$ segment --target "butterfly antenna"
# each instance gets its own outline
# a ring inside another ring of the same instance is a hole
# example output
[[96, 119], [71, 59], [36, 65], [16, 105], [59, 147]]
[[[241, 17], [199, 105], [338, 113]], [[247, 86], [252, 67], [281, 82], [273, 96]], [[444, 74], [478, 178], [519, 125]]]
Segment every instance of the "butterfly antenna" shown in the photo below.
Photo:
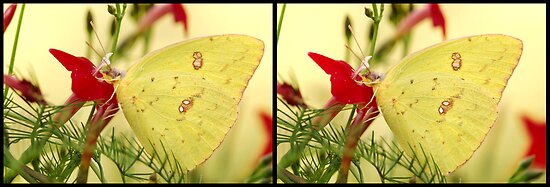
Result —
[[361, 61], [363, 59], [357, 55], [347, 44], [345, 46], [357, 59]]
[[99, 54], [95, 49], [94, 47], [93, 49], [93, 47], [87, 40], [86, 43], [88, 46], [89, 47], [93, 50], [96, 55], [101, 56], [103, 56]]
[[[103, 54], [106, 54], [106, 52], [100, 39], [96, 31], [96, 29], [93, 23], [93, 21], [90, 21], [90, 25], [92, 26], [92, 29], [94, 33], [95, 34], [97, 39], [100, 44], [101, 47], [103, 51]], [[99, 56], [103, 56], [105, 55], [101, 55]]]
[[[94, 75], [94, 77], [96, 73], [100, 71], [104, 64], [103, 63], [102, 61], [95, 69], [95, 70], [92, 75]], [[87, 40], [86, 43], [88, 46], [89, 47], [93, 50], [96, 55], [101, 56], [95, 49]], [[104, 80], [101, 78], [97, 78], [96, 76], [96, 79], [100, 80]]]
[[106, 55], [101, 55], [93, 48], [89, 42], [86, 42], [86, 43], [97, 55], [101, 57], [101, 59], [102, 59], [100, 63], [96, 68], [94, 75], [99, 71], [105, 66], [106, 66], [110, 69], [111, 69], [110, 64], [110, 55], [111, 57], [112, 53], [106, 53], [106, 52], [100, 39], [97, 32], [96, 33], [96, 28], [93, 22], [94, 21], [91, 21], [89, 22], [96, 37], [96, 38], [100, 44], [101, 49], [103, 50], [103, 54], [105, 54]]
[[348, 28], [350, 31], [352, 35], [352, 36], [354, 39], [361, 53], [363, 58], [367, 57], [366, 56], [363, 52], [363, 51], [358, 42], [353, 31], [351, 24], [350, 25], [349, 23]]
[[347, 48], [361, 61], [360, 66], [360, 67], [356, 69], [353, 75], [353, 77], [355, 77], [362, 71], [366, 69], [367, 70], [367, 74], [371, 74], [370, 69], [368, 63], [368, 62], [371, 57], [364, 54], [362, 49], [359, 44], [358, 40], [356, 38], [352, 27], [350, 23], [348, 26], [348, 28], [350, 31], [353, 38], [361, 53], [363, 58], [358, 57], [358, 55], [353, 52], [350, 47], [346, 45], [346, 49]]

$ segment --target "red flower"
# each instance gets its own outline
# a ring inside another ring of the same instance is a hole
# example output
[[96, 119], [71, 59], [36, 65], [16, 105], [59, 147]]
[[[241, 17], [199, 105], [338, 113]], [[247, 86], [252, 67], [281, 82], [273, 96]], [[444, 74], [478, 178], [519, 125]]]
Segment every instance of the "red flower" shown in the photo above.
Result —
[[4, 24], [4, 33], [11, 21], [15, 12], [17, 5], [15, 4], [13, 4], [9, 6], [4, 13], [3, 26]]
[[[84, 102], [89, 101], [93, 101], [97, 102], [96, 109], [92, 119], [89, 124], [86, 134], [86, 140], [81, 157], [79, 173], [77, 177], [78, 182], [86, 181], [88, 169], [94, 148], [97, 140], [101, 132], [119, 110], [118, 104], [113, 85], [106, 81], [103, 74], [99, 71], [104, 64], [103, 63], [97, 68], [87, 59], [83, 57], [77, 57], [59, 50], [51, 49], [48, 51], [69, 71], [71, 71], [72, 86], [71, 87], [73, 93], [68, 99], [64, 108], [58, 113], [53, 118], [58, 125], [65, 123], [68, 120], [82, 107]], [[110, 75], [112, 72], [108, 72]]]
[[442, 28], [443, 38], [446, 39], [446, 32], [445, 19], [441, 10], [438, 4], [429, 4], [429, 5], [421, 9], [416, 10], [407, 16], [399, 25], [397, 31], [397, 38], [409, 32], [416, 25], [424, 19], [431, 18], [433, 26]]
[[92, 124], [99, 124], [104, 127], [118, 110], [118, 105], [113, 85], [103, 80], [103, 76], [89, 60], [83, 57], [77, 57], [59, 50], [53, 49], [49, 49], [50, 52], [67, 70], [72, 72], [71, 75], [72, 82], [71, 89], [73, 93], [68, 99], [66, 103], [67, 105], [60, 114], [53, 117], [57, 122], [62, 123], [66, 122], [74, 113], [82, 107], [82, 103], [88, 101], [97, 101], [96, 110]]
[[362, 83], [362, 77], [358, 76], [350, 65], [344, 61], [336, 60], [331, 59], [322, 55], [311, 52], [307, 54], [328, 74], [331, 75], [331, 92], [333, 96], [325, 106], [325, 111], [313, 119], [314, 128], [318, 130], [328, 123], [333, 117], [340, 112], [345, 104], [358, 104], [357, 114], [352, 123], [348, 128], [346, 136], [345, 145], [339, 174], [337, 179], [337, 183], [347, 180], [347, 174], [349, 170], [354, 151], [361, 136], [370, 125], [375, 117], [378, 115], [378, 109], [372, 87], [369, 87]]
[[34, 102], [38, 103], [42, 105], [46, 105], [47, 103], [44, 99], [42, 94], [39, 88], [28, 81], [24, 79], [23, 80], [19, 80], [16, 78], [12, 76], [6, 75], [4, 75], [4, 84], [5, 84], [15, 90], [21, 91], [20, 92], [24, 99], [30, 102]]
[[76, 57], [62, 51], [54, 49], [49, 49], [50, 53], [69, 71], [71, 71], [72, 84], [71, 88], [76, 97], [83, 101], [100, 101], [100, 103], [104, 103], [112, 97], [113, 97], [114, 89], [113, 85], [101, 79], [103, 76], [100, 72], [96, 72], [95, 66], [87, 59], [83, 57]]
[[188, 27], [187, 24], [187, 16], [185, 11], [183, 5], [179, 4], [165, 4], [161, 5], [157, 5], [151, 8], [147, 13], [139, 22], [138, 27], [138, 31], [141, 32], [151, 27], [151, 25], [163, 16], [169, 13], [172, 13], [174, 17], [174, 22], [181, 22], [183, 26], [184, 30], [184, 33], [187, 34]]
[[[347, 63], [345, 61], [335, 60], [316, 53], [309, 52], [308, 54], [327, 74], [331, 75], [331, 92], [336, 101], [341, 103], [350, 104], [367, 104], [371, 99], [374, 95], [373, 88], [360, 83], [362, 80], [360, 76], [353, 76], [354, 72], [353, 68]], [[374, 100], [368, 105], [371, 106], [376, 107], [376, 101]]]
[[545, 120], [540, 122], [537, 122], [525, 115], [521, 118], [527, 128], [531, 142], [530, 143], [530, 147], [525, 156], [535, 155], [533, 163], [533, 167], [546, 169], [546, 124]]
[[277, 93], [280, 94], [287, 103], [294, 106], [300, 106], [307, 107], [307, 105], [305, 103], [299, 90], [294, 88], [294, 87], [289, 84], [285, 82], [281, 83], [277, 82]]
[[264, 125], [263, 124], [265, 131], [266, 129], [267, 140], [264, 150], [261, 155], [260, 158], [264, 156], [272, 153], [273, 141], [272, 134], [273, 136], [273, 131], [272, 116], [269, 114], [265, 112], [261, 112], [260, 115], [261, 118]]

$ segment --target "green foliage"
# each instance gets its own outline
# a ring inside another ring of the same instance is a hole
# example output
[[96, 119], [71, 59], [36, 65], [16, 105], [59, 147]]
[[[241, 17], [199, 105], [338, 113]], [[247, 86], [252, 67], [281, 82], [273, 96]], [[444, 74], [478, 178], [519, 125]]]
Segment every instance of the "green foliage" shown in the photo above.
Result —
[[508, 182], [511, 183], [527, 183], [532, 182], [537, 179], [545, 173], [542, 170], [538, 169], [530, 169], [529, 167], [531, 166], [534, 159], [534, 155], [529, 157], [525, 158], [519, 165], [512, 176], [509, 178]]
[[[21, 175], [29, 183], [74, 183], [76, 179], [72, 175], [80, 166], [82, 151], [85, 144], [87, 124], [83, 123], [74, 123], [70, 121], [58, 127], [51, 118], [64, 106], [41, 106], [26, 101], [22, 102], [14, 102], [14, 91], [10, 93], [4, 101], [4, 172], [4, 183], [12, 183], [16, 176]], [[158, 155], [167, 155], [164, 145], [149, 155], [135, 138], [131, 135], [116, 133], [114, 126], [109, 134], [105, 134], [97, 140], [90, 167], [101, 183], [109, 183], [105, 176], [105, 158], [114, 163], [123, 183], [131, 182], [170, 183], [200, 183], [200, 176], [196, 178], [191, 177], [192, 171], [184, 171], [178, 162], [171, 158], [162, 157]], [[271, 183], [271, 157], [266, 157], [246, 181], [252, 183]], [[9, 149], [15, 145], [20, 146], [28, 146], [26, 151], [17, 160]], [[82, 108], [93, 107], [93, 105], [86, 105]], [[166, 154], [157, 154], [162, 151]], [[24, 166], [30, 164], [30, 168]]]
[[[345, 126], [350, 125], [351, 121], [346, 124], [330, 124], [318, 132], [312, 128], [311, 120], [326, 109], [309, 109], [292, 107], [279, 98], [280, 103], [286, 108], [278, 107], [277, 127], [279, 130], [277, 134], [277, 146], [284, 144], [289, 144], [291, 148], [288, 152], [278, 152], [283, 155], [278, 164], [279, 179], [286, 182], [328, 183], [339, 169], [345, 143]], [[365, 169], [361, 162], [367, 162], [375, 168], [382, 183], [408, 183], [412, 181], [427, 183], [445, 183], [446, 179], [432, 160], [421, 160], [415, 155], [409, 157], [393, 142], [388, 142], [382, 138], [375, 137], [373, 132], [370, 138], [366, 140], [362, 139], [358, 142], [356, 151], [352, 160], [352, 166], [350, 171], [357, 182], [361, 183], [370, 182], [365, 180]], [[341, 111], [348, 111], [353, 107], [346, 107]], [[351, 118], [355, 112], [351, 112]], [[424, 152], [416, 154], [427, 154]], [[290, 171], [286, 169], [290, 166]], [[403, 172], [397, 170], [405, 170]]]

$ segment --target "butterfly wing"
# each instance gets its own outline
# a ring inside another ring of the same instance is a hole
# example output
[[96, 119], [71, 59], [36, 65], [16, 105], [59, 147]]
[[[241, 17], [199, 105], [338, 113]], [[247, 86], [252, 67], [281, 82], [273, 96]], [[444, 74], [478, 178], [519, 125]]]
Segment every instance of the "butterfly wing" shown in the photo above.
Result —
[[480, 35], [447, 41], [428, 48], [408, 56], [398, 65], [389, 70], [385, 78], [377, 87], [377, 101], [385, 119], [400, 145], [404, 148], [408, 155], [415, 154], [424, 160], [423, 152], [428, 153], [443, 173], [450, 173], [469, 159], [482, 142], [497, 118], [497, 106], [507, 82], [518, 63], [522, 52], [522, 44], [521, 40], [505, 35]]
[[117, 90], [117, 98], [127, 120], [141, 143], [149, 154], [153, 154], [153, 148], [160, 151], [160, 155], [164, 156], [162, 146], [166, 147], [166, 152], [178, 160], [184, 170], [191, 170], [206, 160], [221, 143], [229, 130], [236, 122], [238, 111], [237, 106], [248, 83], [263, 55], [264, 45], [262, 41], [252, 37], [241, 35], [221, 35], [189, 40], [175, 44], [151, 53], [144, 57], [127, 71], [126, 76], [119, 82]]

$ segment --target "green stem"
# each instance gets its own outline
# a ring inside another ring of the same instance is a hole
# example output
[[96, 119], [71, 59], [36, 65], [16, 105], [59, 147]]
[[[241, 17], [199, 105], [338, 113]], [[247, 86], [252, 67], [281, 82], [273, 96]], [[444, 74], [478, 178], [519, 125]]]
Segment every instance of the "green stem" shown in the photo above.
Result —
[[365, 111], [364, 109], [358, 109], [357, 115], [351, 125], [346, 129], [345, 134], [345, 142], [343, 150], [343, 154], [340, 167], [339, 172], [336, 183], [347, 183], [348, 174], [350, 169], [352, 159], [354, 155], [357, 144], [362, 135], [370, 125], [373, 120], [368, 120], [377, 116], [377, 112], [369, 110]]
[[384, 5], [382, 3], [380, 13], [378, 13], [378, 9], [374, 3], [373, 4], [374, 21], [373, 28], [374, 26], [373, 33], [373, 37], [371, 46], [369, 53], [370, 56], [374, 56], [374, 54], [377, 38], [378, 30], [380, 21], [381, 21], [384, 9]]
[[373, 42], [372, 42], [370, 50], [369, 55], [372, 56], [374, 55], [375, 45], [377, 36], [378, 24], [375, 22], [374, 26], [373, 24], [374, 29], [373, 36]]
[[[8, 75], [10, 75], [13, 73], [13, 69], [15, 58], [16, 53], [17, 49], [18, 41], [19, 36], [22, 23], [22, 19], [24, 14], [25, 6], [27, 4], [22, 4], [20, 14], [17, 28], [14, 42], [9, 66]], [[8, 91], [7, 86], [6, 89], [4, 91], [4, 98], [6, 98]]]
[[281, 15], [279, 19], [277, 31], [277, 45], [278, 43], [279, 37], [282, 24], [285, 11], [286, 7], [286, 3], [284, 4], [283, 5], [283, 9], [282, 7]]
[[[4, 153], [3, 151], [4, 159], [4, 165], [11, 169], [22, 176], [22, 177], [30, 183], [36, 183], [40, 182], [45, 183], [50, 183], [52, 182], [48, 177], [29, 168], [25, 165], [17, 160], [13, 156], [9, 151], [9, 147], [8, 149], [4, 144]], [[4, 178], [4, 183], [10, 183], [11, 181], [10, 179]]]
[[298, 176], [297, 176], [286, 170], [283, 170], [281, 173], [281, 175], [280, 179], [284, 181], [286, 183], [306, 183], [308, 182], [304, 179]]
[[116, 19], [115, 26], [116, 28], [115, 33], [113, 39], [112, 47], [111, 47], [113, 55], [116, 54], [116, 48], [119, 35], [122, 21], [123, 18], [126, 10], [126, 4], [123, 5], [123, 9], [121, 14], [120, 10], [120, 6], [117, 2], [116, 7]]
[[93, 155], [93, 151], [95, 148], [97, 140], [101, 132], [102, 128], [99, 124], [90, 124], [90, 127], [87, 134], [86, 138], [86, 142], [83, 151], [80, 165], [78, 175], [76, 181], [76, 183], [86, 183], [88, 178], [88, 173], [91, 160], [91, 159]]
[[15, 59], [16, 52], [18, 43], [19, 33], [20, 35], [20, 30], [22, 23], [23, 13], [24, 15], [25, 4], [22, 4], [21, 10], [19, 18], [18, 25], [16, 30], [16, 34], [13, 46], [13, 48], [11, 56], [10, 64], [8, 74], [12, 74], [13, 70], [13, 66]]

